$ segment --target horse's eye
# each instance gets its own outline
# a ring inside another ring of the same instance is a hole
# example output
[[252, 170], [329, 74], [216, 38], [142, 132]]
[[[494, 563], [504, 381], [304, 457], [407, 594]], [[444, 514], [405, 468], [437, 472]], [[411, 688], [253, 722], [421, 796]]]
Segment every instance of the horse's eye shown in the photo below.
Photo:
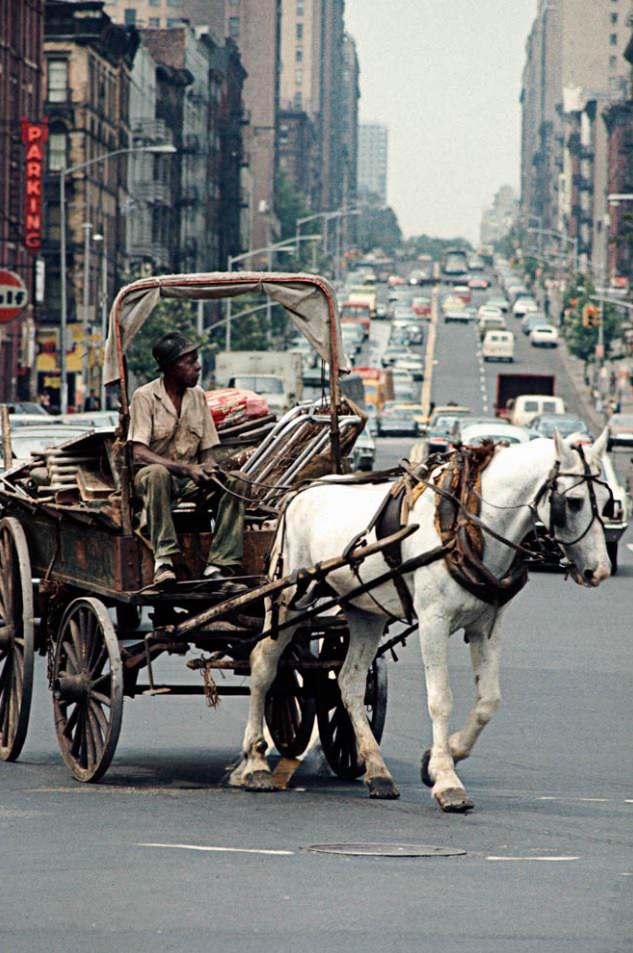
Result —
[[581, 498], [567, 498], [567, 505], [570, 511], [576, 513], [581, 511], [585, 501]]

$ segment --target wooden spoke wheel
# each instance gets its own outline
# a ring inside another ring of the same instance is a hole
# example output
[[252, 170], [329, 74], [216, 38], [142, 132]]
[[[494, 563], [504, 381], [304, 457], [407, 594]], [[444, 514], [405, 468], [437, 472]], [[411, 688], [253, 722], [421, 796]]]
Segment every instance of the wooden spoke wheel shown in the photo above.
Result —
[[120, 731], [123, 707], [123, 675], [119, 647], [112, 621], [104, 604], [99, 599], [82, 597], [75, 600], [68, 606], [61, 621], [56, 643], [53, 676], [53, 701], [55, 725], [62, 756], [76, 779], [85, 782], [94, 782], [100, 779], [108, 768], [115, 751]]
[[291, 643], [283, 653], [278, 674], [267, 695], [265, 710], [266, 722], [276, 747], [282, 756], [296, 758], [302, 754], [310, 741], [316, 713], [316, 700], [312, 689], [313, 679], [310, 672], [302, 671], [302, 662], [314, 659], [309, 649], [300, 643]]
[[[317, 697], [317, 720], [323, 752], [331, 768], [339, 778], [350, 780], [360, 777], [364, 771], [364, 765], [359, 761], [355, 736], [351, 721], [342, 701], [338, 681], [338, 669], [329, 669], [324, 672], [320, 682]], [[385, 722], [387, 701], [387, 666], [384, 657], [377, 657], [368, 670], [365, 697], [365, 707], [370, 726], [377, 742], [381, 740]], [[325, 636], [319, 655], [321, 661], [344, 661], [350, 639], [347, 633]]]
[[0, 758], [7, 761], [16, 760], [21, 752], [26, 736], [30, 711], [33, 679], [34, 649], [33, 587], [28, 546], [24, 532], [18, 520], [7, 516], [0, 521]]

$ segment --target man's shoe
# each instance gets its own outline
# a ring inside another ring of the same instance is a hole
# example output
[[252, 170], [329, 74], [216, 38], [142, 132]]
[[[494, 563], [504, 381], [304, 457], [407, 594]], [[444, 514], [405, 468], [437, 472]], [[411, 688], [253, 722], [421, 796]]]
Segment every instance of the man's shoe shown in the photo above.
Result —
[[153, 582], [155, 586], [164, 586], [176, 581], [176, 575], [172, 565], [167, 563], [159, 565], [155, 568]]
[[241, 568], [238, 566], [220, 566], [213, 564], [208, 564], [203, 573], [203, 578], [213, 580], [231, 579], [241, 574]]

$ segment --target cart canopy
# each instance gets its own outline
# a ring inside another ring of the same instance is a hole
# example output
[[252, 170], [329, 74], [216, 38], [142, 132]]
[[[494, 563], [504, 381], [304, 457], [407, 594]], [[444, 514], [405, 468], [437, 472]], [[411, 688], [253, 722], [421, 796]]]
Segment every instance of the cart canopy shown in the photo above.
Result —
[[337, 370], [349, 371], [350, 367], [343, 349], [337, 303], [333, 289], [325, 279], [316, 275], [252, 272], [218, 273], [158, 276], [139, 280], [123, 288], [116, 297], [109, 316], [109, 330], [104, 359], [104, 377], [106, 385], [122, 380], [122, 357], [158, 302], [159, 298], [206, 300], [233, 297], [250, 293], [262, 293], [284, 307], [294, 325], [299, 329], [322, 359], [329, 364], [334, 363]]

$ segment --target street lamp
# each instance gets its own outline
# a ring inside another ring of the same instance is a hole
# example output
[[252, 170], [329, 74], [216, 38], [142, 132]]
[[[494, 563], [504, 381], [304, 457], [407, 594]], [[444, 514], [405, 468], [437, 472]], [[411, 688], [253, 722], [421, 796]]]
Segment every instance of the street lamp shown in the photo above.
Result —
[[87, 161], [59, 170], [60, 227], [60, 286], [61, 310], [60, 333], [60, 407], [61, 413], [66, 413], [68, 406], [68, 389], [66, 347], [67, 325], [67, 284], [66, 213], [66, 198], [65, 193], [66, 177], [75, 172], [84, 170], [107, 159], [127, 154], [145, 152], [158, 155], [174, 154], [177, 148], [170, 143], [162, 143], [150, 146], [136, 146], [111, 151]]

